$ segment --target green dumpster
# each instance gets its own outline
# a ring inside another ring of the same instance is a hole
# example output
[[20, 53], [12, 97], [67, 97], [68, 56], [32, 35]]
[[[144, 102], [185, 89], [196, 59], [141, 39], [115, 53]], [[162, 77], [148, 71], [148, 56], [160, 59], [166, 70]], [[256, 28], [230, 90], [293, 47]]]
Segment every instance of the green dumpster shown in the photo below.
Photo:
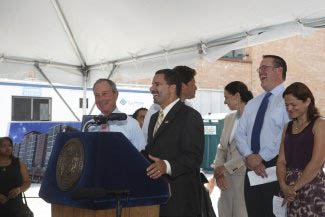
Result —
[[213, 173], [214, 169], [212, 165], [214, 161], [216, 155], [217, 149], [217, 145], [219, 144], [222, 131], [224, 123], [224, 119], [220, 120], [204, 120], [204, 125], [205, 143], [203, 159], [201, 166], [201, 167], [205, 173]]

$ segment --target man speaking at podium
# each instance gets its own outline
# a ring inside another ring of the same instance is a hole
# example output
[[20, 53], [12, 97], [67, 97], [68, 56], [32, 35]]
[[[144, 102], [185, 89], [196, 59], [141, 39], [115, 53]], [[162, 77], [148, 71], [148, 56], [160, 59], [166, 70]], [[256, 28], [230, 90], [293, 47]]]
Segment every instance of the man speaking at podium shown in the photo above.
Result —
[[[109, 120], [105, 123], [98, 126], [92, 126], [88, 128], [88, 132], [120, 132], [124, 134], [130, 141], [139, 151], [143, 150], [145, 146], [145, 142], [144, 137], [142, 131], [140, 127], [136, 120], [131, 117], [127, 116], [126, 120]], [[118, 91], [114, 82], [108, 79], [100, 79], [95, 82], [93, 89], [95, 98], [95, 102], [97, 107], [106, 118], [113, 113], [122, 113], [117, 109], [116, 103], [118, 96]], [[94, 120], [90, 120], [90, 121], [94, 122]]]
[[160, 216], [177, 216], [182, 217], [199, 216], [201, 212], [200, 191], [201, 187], [200, 180], [200, 165], [202, 161], [204, 148], [204, 131], [202, 117], [197, 111], [181, 102], [179, 98], [181, 87], [181, 83], [178, 75], [176, 71], [169, 69], [164, 69], [156, 72], [152, 82], [151, 93], [153, 94], [154, 102], [160, 105], [161, 110], [153, 115], [150, 120], [148, 134], [148, 143], [145, 150], [149, 155], [149, 159], [153, 162], [147, 169], [147, 173], [150, 178], [157, 179], [164, 176], [170, 184], [171, 196], [167, 203], [160, 206]]

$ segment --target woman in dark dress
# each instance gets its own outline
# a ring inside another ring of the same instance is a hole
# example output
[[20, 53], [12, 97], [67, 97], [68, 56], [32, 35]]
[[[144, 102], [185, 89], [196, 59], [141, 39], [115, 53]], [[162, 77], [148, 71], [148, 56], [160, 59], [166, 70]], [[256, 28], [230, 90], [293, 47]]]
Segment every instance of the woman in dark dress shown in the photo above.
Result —
[[19, 217], [19, 212], [22, 205], [22, 192], [24, 192], [28, 189], [30, 185], [30, 181], [26, 165], [21, 161], [17, 158], [12, 155], [13, 148], [13, 144], [12, 140], [8, 137], [2, 137], [0, 140], [0, 217]]
[[292, 119], [285, 127], [283, 133], [279, 157], [277, 163], [277, 174], [280, 186], [286, 202], [288, 202], [288, 209], [287, 211], [288, 217], [325, 217], [325, 177], [323, 169], [325, 160], [325, 120], [321, 118], [315, 104], [314, 98], [308, 87], [304, 83], [296, 82], [287, 87], [283, 94], [289, 117]]

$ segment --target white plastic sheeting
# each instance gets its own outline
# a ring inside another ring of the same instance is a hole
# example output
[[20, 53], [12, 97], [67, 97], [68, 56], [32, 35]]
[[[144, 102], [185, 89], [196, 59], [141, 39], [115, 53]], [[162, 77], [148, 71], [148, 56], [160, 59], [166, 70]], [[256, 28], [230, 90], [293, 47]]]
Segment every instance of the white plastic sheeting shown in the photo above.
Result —
[[233, 50], [244, 48], [257, 45], [264, 43], [271, 42], [271, 41], [283, 39], [299, 35], [308, 36], [318, 30], [310, 27], [306, 27], [302, 24], [298, 22], [291, 22], [283, 24], [273, 26], [266, 28], [268, 29], [258, 31], [253, 34], [247, 34], [247, 36], [240, 40], [236, 42], [232, 43], [228, 45], [221, 46], [217, 49], [211, 52], [207, 51], [207, 54], [203, 56], [206, 60], [212, 62], [220, 58], [227, 53]]

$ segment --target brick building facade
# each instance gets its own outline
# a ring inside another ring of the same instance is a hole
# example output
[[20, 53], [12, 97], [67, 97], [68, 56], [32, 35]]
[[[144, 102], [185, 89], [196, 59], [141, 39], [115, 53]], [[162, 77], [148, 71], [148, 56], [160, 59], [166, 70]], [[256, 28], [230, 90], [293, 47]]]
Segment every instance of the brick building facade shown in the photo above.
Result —
[[231, 81], [238, 80], [245, 82], [253, 92], [254, 96], [259, 95], [263, 91], [260, 85], [258, 74], [256, 70], [259, 66], [263, 54], [273, 54], [281, 56], [286, 60], [288, 67], [287, 77], [285, 83], [285, 87], [296, 81], [305, 83], [310, 88], [314, 95], [316, 101], [316, 105], [319, 109], [322, 115], [325, 115], [325, 94], [322, 93], [325, 89], [325, 29], [321, 29], [308, 37], [298, 36], [290, 38], [276, 41], [248, 48], [244, 50], [248, 56], [242, 61], [230, 61], [226, 59], [221, 59], [212, 64], [205, 61], [198, 61], [197, 68], [198, 73], [197, 78], [197, 83], [199, 88], [222, 88]]
[[[222, 58], [215, 62], [207, 61], [203, 59], [198, 59], [196, 65], [197, 74], [196, 79], [198, 88], [205, 89], [223, 89], [226, 84], [235, 80], [239, 80], [246, 83], [255, 96], [259, 95], [263, 91], [260, 85], [258, 74], [256, 70], [259, 66], [263, 54], [272, 54], [281, 56], [286, 60], [288, 67], [287, 78], [284, 85], [287, 86], [294, 82], [299, 81], [305, 83], [311, 90], [315, 96], [316, 104], [322, 114], [325, 115], [325, 94], [322, 94], [325, 81], [325, 29], [318, 29], [318, 31], [308, 36], [297, 36], [250, 47], [245, 49], [243, 58], [239, 59]], [[119, 82], [143, 85], [151, 85], [151, 78], [130, 81], [126, 82], [116, 76], [114, 81]]]

